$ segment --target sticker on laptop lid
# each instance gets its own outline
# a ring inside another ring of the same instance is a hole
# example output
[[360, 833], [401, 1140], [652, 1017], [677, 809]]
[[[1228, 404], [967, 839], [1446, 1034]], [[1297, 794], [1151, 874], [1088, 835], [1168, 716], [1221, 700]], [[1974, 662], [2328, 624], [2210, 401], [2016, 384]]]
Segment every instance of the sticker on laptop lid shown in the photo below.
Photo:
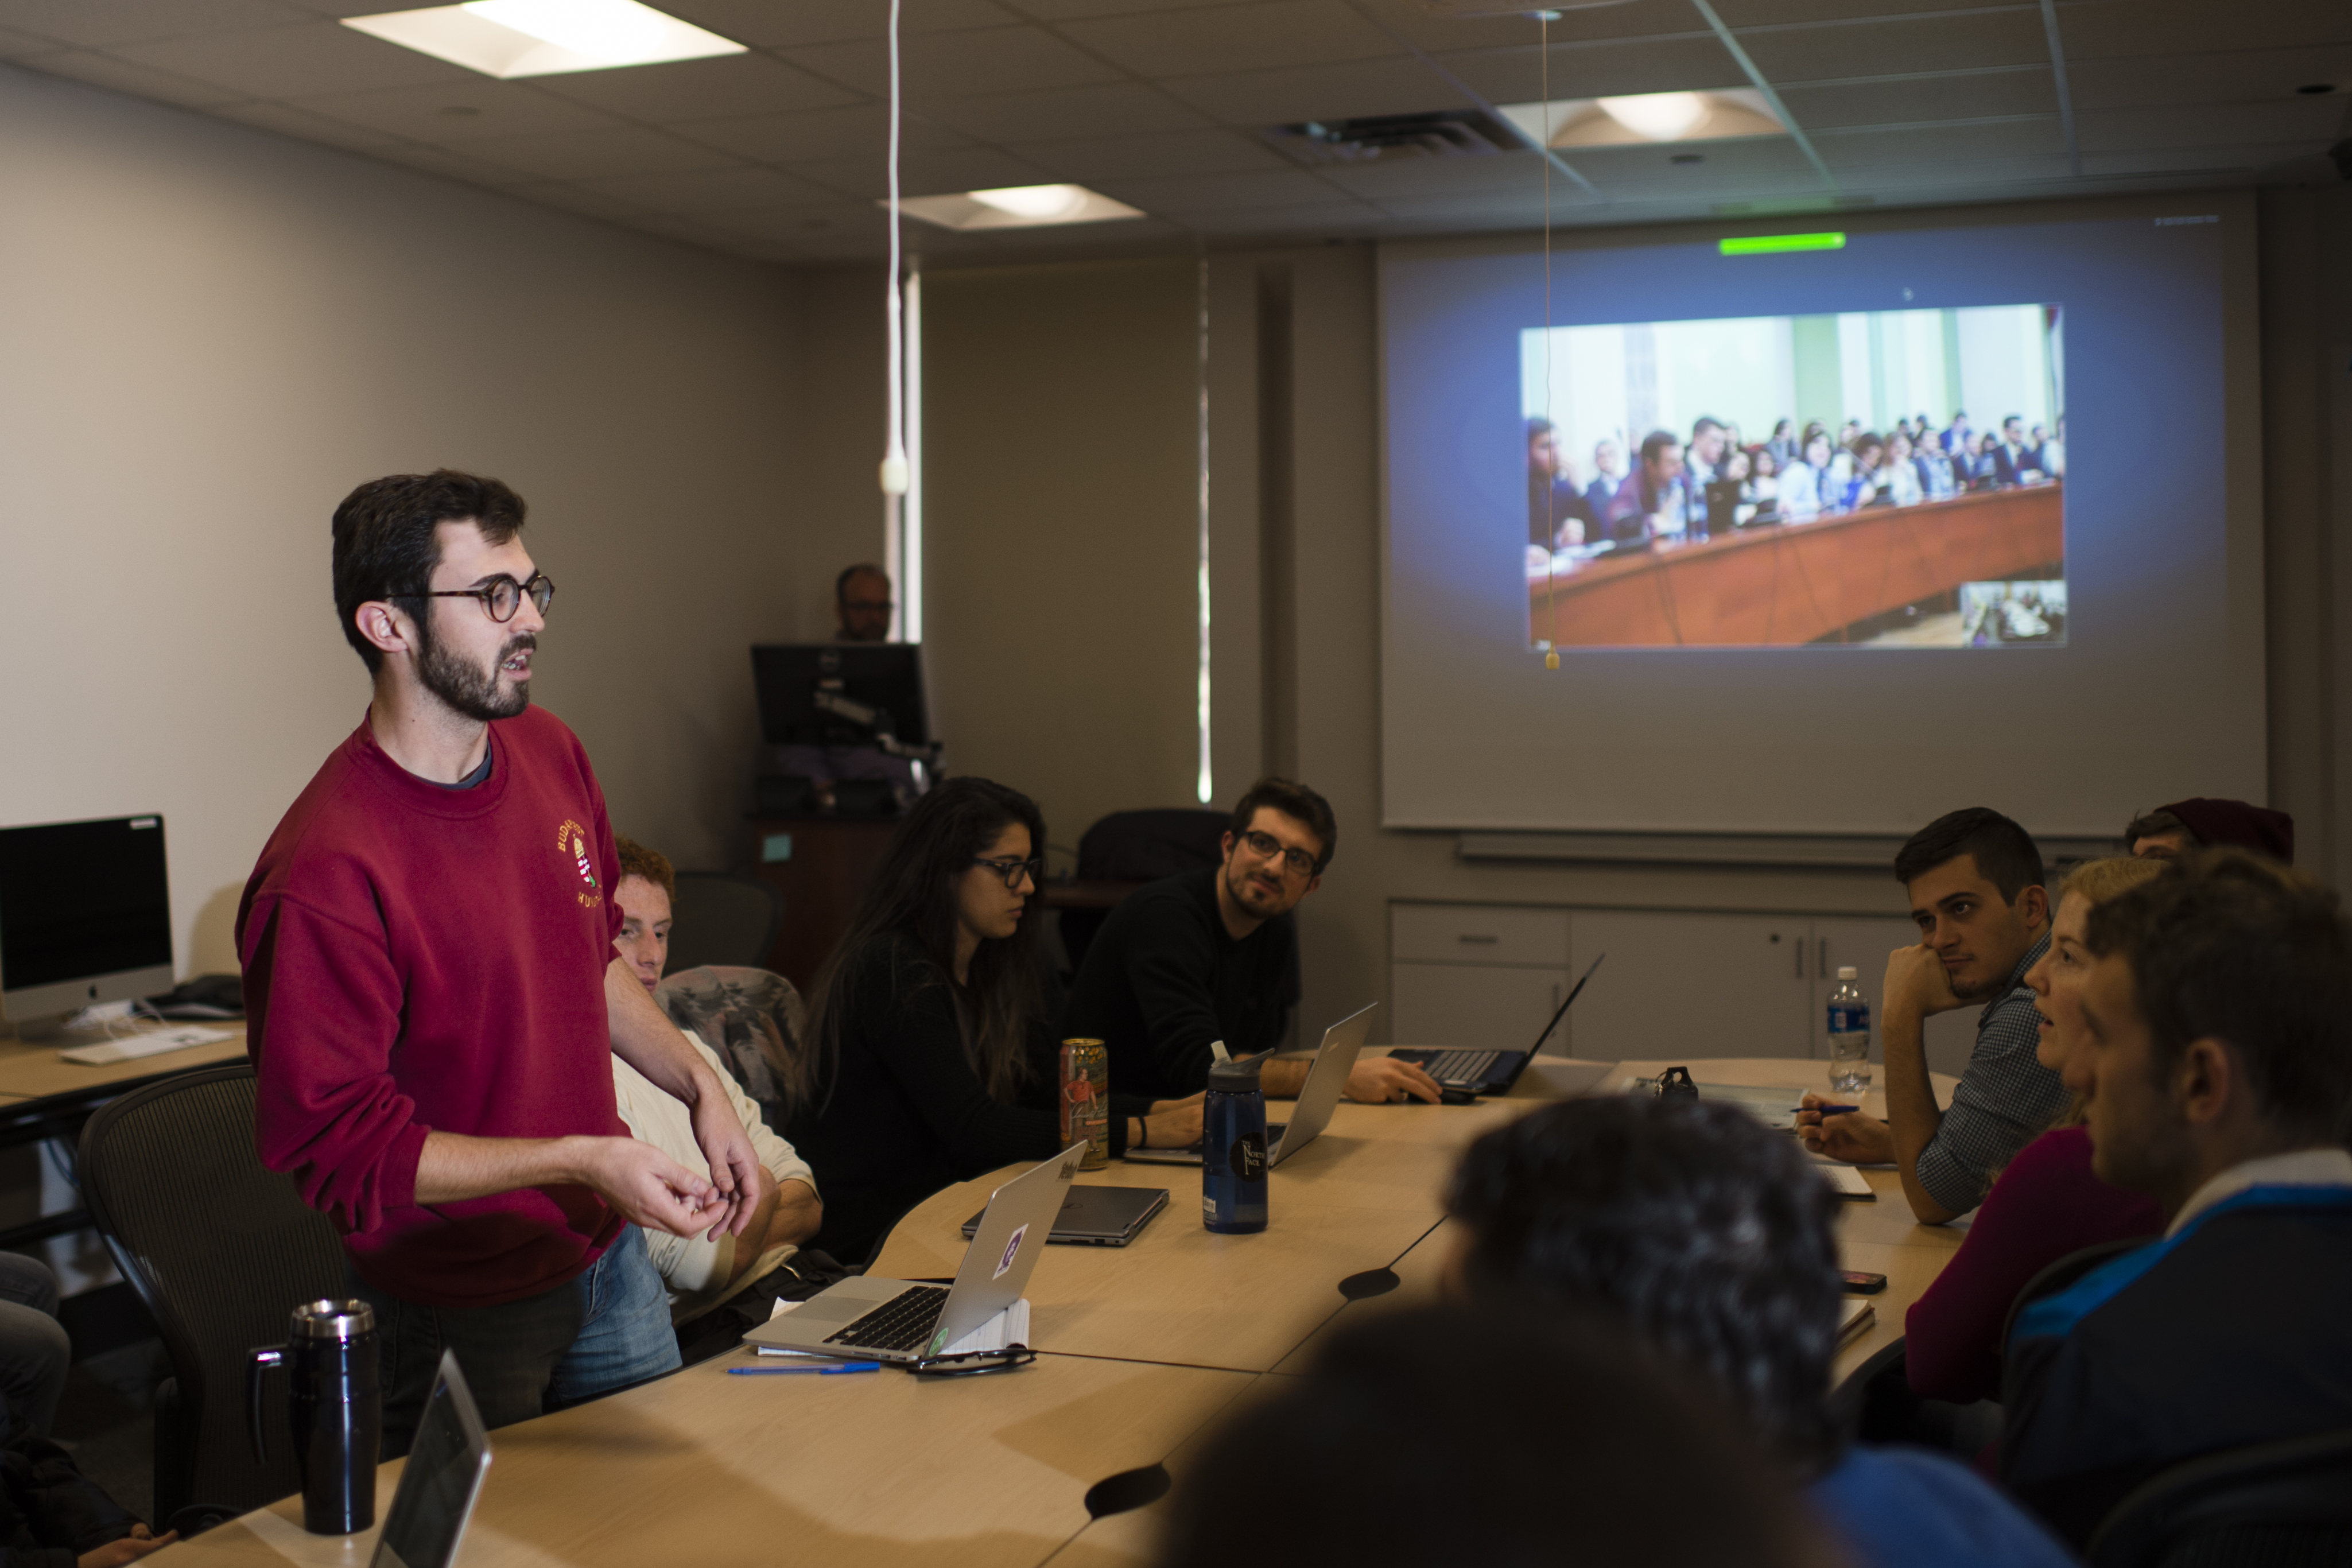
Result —
[[1025, 1224], [1014, 1229], [992, 1276], [992, 1280], [1000, 1278], [1013, 1267], [1029, 1226]]

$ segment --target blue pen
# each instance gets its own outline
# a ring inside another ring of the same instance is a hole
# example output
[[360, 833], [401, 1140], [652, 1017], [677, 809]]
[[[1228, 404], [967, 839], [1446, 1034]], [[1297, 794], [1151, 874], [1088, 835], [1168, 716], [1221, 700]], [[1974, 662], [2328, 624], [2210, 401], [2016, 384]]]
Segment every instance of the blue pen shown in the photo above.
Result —
[[730, 1375], [837, 1375], [880, 1371], [879, 1362], [853, 1362], [832, 1366], [738, 1366], [728, 1369]]
[[1859, 1113], [1862, 1108], [1858, 1106], [1823, 1103], [1808, 1108], [1815, 1110], [1825, 1116], [1832, 1114]]

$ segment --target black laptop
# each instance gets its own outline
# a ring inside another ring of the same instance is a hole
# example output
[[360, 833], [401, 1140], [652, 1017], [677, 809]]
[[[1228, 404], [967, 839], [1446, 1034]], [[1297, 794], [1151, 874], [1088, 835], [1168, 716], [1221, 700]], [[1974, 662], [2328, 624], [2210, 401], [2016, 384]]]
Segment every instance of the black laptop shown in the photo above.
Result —
[[1391, 1049], [1391, 1058], [1418, 1064], [1444, 1089], [1463, 1090], [1478, 1095], [1499, 1095], [1508, 1093], [1605, 958], [1605, 952], [1598, 954], [1527, 1051], [1415, 1048]]
[[[1169, 1201], [1169, 1189], [1073, 1184], [1068, 1188], [1047, 1240], [1051, 1244], [1125, 1247]], [[975, 1235], [982, 1215], [975, 1214], [961, 1228], [968, 1240]]]

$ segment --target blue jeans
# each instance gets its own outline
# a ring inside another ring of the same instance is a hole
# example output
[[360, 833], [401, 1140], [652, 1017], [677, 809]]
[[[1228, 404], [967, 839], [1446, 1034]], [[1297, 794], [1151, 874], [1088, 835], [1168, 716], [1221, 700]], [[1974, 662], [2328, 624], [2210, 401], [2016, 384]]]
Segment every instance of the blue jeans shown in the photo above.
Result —
[[57, 1319], [59, 1289], [53, 1274], [40, 1261], [18, 1254], [0, 1252], [0, 1393], [21, 1409], [25, 1419], [38, 1435], [47, 1435], [66, 1382], [71, 1350], [68, 1337]]
[[489, 1308], [428, 1307], [385, 1295], [352, 1278], [353, 1290], [374, 1308], [380, 1338], [384, 1409], [383, 1455], [386, 1459], [406, 1454], [445, 1350], [453, 1350], [487, 1426], [507, 1426], [674, 1371], [681, 1364], [663, 1280], [651, 1265], [641, 1232], [634, 1225], [625, 1227], [593, 1266], [572, 1280], [541, 1294]]

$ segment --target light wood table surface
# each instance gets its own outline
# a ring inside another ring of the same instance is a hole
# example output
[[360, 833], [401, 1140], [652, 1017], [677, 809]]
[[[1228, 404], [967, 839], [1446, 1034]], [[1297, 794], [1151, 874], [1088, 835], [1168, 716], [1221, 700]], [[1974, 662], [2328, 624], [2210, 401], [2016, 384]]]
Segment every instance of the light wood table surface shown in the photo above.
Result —
[[[1340, 1323], [1435, 1296], [1455, 1239], [1443, 1215], [1444, 1186], [1467, 1142], [1568, 1089], [1601, 1088], [1664, 1065], [1545, 1062], [1510, 1097], [1467, 1107], [1340, 1105], [1327, 1133], [1271, 1175], [1271, 1228], [1256, 1236], [1216, 1237], [1197, 1223], [1197, 1169], [1118, 1163], [1078, 1178], [1087, 1184], [1168, 1187], [1171, 1204], [1128, 1248], [1051, 1247], [1028, 1287], [1038, 1362], [1014, 1373], [937, 1384], [892, 1372], [833, 1379], [730, 1377], [740, 1352], [654, 1384], [495, 1434], [496, 1458], [465, 1553], [466, 1568], [544, 1568], [692, 1560], [715, 1565], [792, 1559], [933, 1568], [993, 1563], [1096, 1568], [1148, 1562], [1160, 1525], [1160, 1505], [1089, 1521], [1082, 1500], [1094, 1483], [1129, 1468], [1162, 1462], [1181, 1474], [1186, 1454], [1237, 1406], [1301, 1371]], [[1901, 1316], [1958, 1245], [1949, 1228], [1914, 1225], [1892, 1172], [1869, 1172], [1876, 1200], [1844, 1205], [1840, 1239], [1846, 1266], [1889, 1275], [1875, 1326], [1841, 1353], [1840, 1374], [1901, 1331]], [[174, 1550], [173, 1562], [363, 1565], [373, 1541], [309, 1537], [299, 1529], [299, 1500], [288, 1500]], [[915, 1279], [951, 1276], [965, 1247], [960, 1227], [1014, 1167], [936, 1194], [896, 1226], [873, 1272]], [[1704, 1082], [1812, 1087], [1824, 1069], [1814, 1061], [1723, 1060], [1688, 1064]], [[1342, 1278], [1386, 1268], [1399, 1279], [1391, 1293], [1351, 1302], [1338, 1289]], [[395, 1464], [380, 1477], [380, 1511], [389, 1503]]]
[[106, 1042], [103, 1033], [81, 1033], [43, 1041], [0, 1040], [0, 1100], [22, 1100], [72, 1096], [226, 1062], [246, 1059], [246, 1029], [242, 1019], [169, 1026], [226, 1029], [232, 1034], [228, 1039], [139, 1058], [91, 1066], [64, 1061], [60, 1050]]

